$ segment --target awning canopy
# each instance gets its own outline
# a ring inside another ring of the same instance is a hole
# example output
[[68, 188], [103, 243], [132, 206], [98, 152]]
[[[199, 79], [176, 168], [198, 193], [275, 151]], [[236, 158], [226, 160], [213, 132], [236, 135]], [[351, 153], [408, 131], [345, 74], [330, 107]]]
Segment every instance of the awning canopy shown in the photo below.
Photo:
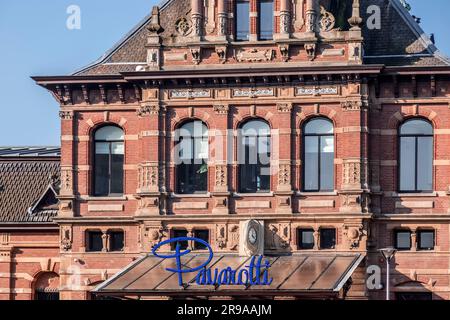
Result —
[[[269, 274], [273, 280], [270, 285], [198, 285], [195, 280], [198, 272], [183, 274], [184, 286], [179, 286], [178, 274], [168, 271], [167, 268], [177, 269], [175, 259], [163, 259], [150, 255], [137, 260], [113, 277], [94, 289], [93, 293], [97, 295], [117, 297], [167, 296], [171, 297], [196, 296], [259, 296], [263, 297], [278, 296], [297, 296], [323, 298], [337, 297], [342, 289], [365, 256], [358, 254], [320, 254], [301, 254], [292, 256], [263, 257], [270, 262]], [[251, 258], [228, 254], [216, 254], [207, 268], [223, 270], [229, 267], [236, 270], [249, 265]], [[191, 253], [180, 258], [183, 268], [191, 269], [204, 263], [209, 255], [203, 254]]]

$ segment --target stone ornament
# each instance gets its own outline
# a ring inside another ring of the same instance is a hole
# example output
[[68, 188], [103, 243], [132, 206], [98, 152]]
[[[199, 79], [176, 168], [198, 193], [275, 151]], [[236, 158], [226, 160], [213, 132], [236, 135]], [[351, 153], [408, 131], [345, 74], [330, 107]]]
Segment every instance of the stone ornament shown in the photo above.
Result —
[[158, 115], [161, 109], [159, 105], [155, 104], [147, 103], [145, 103], [140, 106], [140, 107], [136, 112], [139, 117], [143, 117], [153, 115]]
[[320, 8], [320, 15], [319, 26], [321, 31], [325, 32], [333, 30], [333, 29], [335, 25], [335, 18], [330, 12], [326, 11], [324, 7], [322, 5]]
[[181, 17], [176, 21], [175, 28], [178, 34], [184, 37], [189, 35], [192, 31], [192, 26], [190, 22], [184, 17]]
[[62, 121], [63, 120], [73, 120], [74, 118], [74, 112], [72, 111], [61, 111], [60, 110], [59, 115]]
[[315, 59], [316, 55], [316, 51], [317, 45], [314, 43], [310, 44], [305, 44], [305, 49], [308, 57], [310, 61], [313, 61]]
[[273, 60], [273, 59], [275, 55], [275, 51], [272, 49], [263, 50], [259, 50], [255, 48], [248, 50], [239, 50], [235, 51], [235, 59], [239, 62], [265, 62]]

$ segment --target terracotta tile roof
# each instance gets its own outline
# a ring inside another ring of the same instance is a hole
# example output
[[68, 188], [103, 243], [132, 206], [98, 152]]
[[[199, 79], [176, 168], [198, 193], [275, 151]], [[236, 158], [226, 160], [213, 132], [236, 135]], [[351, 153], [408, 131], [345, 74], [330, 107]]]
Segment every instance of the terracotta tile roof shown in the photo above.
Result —
[[[59, 160], [54, 159], [55, 155], [60, 155], [56, 148], [0, 148], [0, 223], [46, 223], [51, 222], [53, 217], [57, 215], [57, 207], [51, 203], [46, 203], [36, 206], [36, 203], [44, 197], [50, 185], [59, 185], [60, 165]], [[23, 158], [18, 160], [16, 157]], [[34, 211], [30, 209], [34, 207]]]
[[[441, 54], [411, 15], [402, 5], [399, 0], [361, 0], [361, 9], [365, 22], [371, 15], [366, 13], [370, 5], [377, 5], [381, 11], [381, 24], [379, 29], [369, 30], [365, 24], [363, 27], [365, 64], [383, 64], [391, 66], [432, 65], [436, 66], [445, 65], [450, 65], [450, 60]], [[150, 22], [151, 15], [148, 15], [132, 30], [110, 50], [95, 62], [77, 71], [72, 75], [87, 75], [116, 74], [123, 72], [135, 71], [136, 66], [146, 63], [146, 51], [147, 31], [146, 27]], [[170, 45], [173, 40], [173, 35], [176, 34], [175, 27], [176, 21], [180, 16], [184, 16], [189, 10], [189, 1], [183, 0], [168, 0], [160, 4], [161, 12], [161, 21], [165, 30], [162, 34], [164, 45]]]

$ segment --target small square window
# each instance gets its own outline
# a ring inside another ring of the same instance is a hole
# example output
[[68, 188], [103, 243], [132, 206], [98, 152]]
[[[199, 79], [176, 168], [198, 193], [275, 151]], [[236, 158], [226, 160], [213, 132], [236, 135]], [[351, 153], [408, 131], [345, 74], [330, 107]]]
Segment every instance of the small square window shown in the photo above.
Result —
[[434, 231], [419, 231], [418, 234], [418, 249], [421, 250], [434, 250], [435, 240], [435, 235]]
[[402, 251], [406, 251], [411, 249], [411, 232], [409, 231], [396, 231], [395, 234], [395, 248], [398, 250]]
[[335, 249], [336, 241], [336, 229], [330, 229], [321, 229], [320, 232], [320, 249]]
[[[180, 238], [187, 237], [187, 231], [185, 230], [172, 230], [172, 238]], [[179, 243], [180, 245], [180, 250], [186, 250], [188, 247], [188, 242], [186, 241], [180, 241], [176, 242], [171, 243], [171, 249], [172, 251], [176, 249], [176, 245]]]
[[121, 231], [115, 231], [109, 233], [109, 251], [114, 252], [116, 252], [123, 251], [124, 247], [124, 233]]
[[[205, 242], [209, 243], [209, 230], [195, 230], [194, 233], [194, 237], [205, 241]], [[203, 244], [198, 242], [195, 242], [194, 245], [194, 250], [206, 250], [207, 248], [208, 247]]]
[[309, 250], [314, 248], [314, 230], [312, 229], [298, 229], [298, 248], [301, 250]]
[[100, 252], [104, 249], [103, 248], [102, 232], [98, 231], [91, 231], [87, 233], [87, 238], [88, 242], [87, 249], [88, 252]]

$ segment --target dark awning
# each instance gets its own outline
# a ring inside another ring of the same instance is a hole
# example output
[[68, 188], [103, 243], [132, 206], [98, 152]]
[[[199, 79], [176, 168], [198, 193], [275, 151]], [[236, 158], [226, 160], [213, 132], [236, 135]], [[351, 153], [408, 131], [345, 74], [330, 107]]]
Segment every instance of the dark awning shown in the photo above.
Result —
[[[336, 297], [365, 256], [358, 254], [308, 254], [274, 257], [264, 257], [264, 261], [268, 260], [271, 264], [269, 271], [273, 281], [269, 286], [243, 285], [231, 285], [211, 286], [197, 285], [195, 281], [196, 272], [183, 275], [183, 279], [186, 284], [182, 287], [179, 286], [178, 275], [165, 269], [170, 268], [176, 268], [174, 259], [163, 259], [150, 255], [144, 257], [134, 262], [116, 275], [96, 288], [93, 293], [98, 295], [118, 297], [147, 296], [280, 296], [297, 296]], [[234, 269], [239, 269], [249, 264], [251, 258], [227, 254], [216, 254], [208, 267], [212, 269], [217, 268], [221, 270], [230, 267]], [[185, 268], [194, 268], [204, 262], [208, 255], [191, 253], [181, 258], [181, 262]]]

